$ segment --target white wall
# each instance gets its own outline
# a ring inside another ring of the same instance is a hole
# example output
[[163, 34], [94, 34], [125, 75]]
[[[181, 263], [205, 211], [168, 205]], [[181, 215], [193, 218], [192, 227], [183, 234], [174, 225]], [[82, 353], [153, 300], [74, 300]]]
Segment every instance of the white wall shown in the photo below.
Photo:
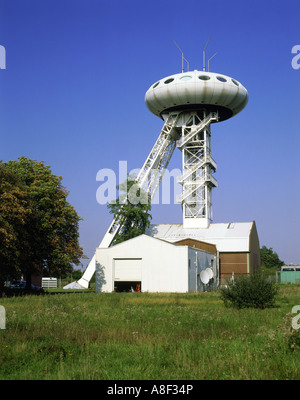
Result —
[[114, 290], [114, 259], [136, 259], [140, 258], [142, 261], [142, 291], [157, 292], [186, 292], [189, 290], [188, 275], [188, 246], [176, 246], [166, 242], [144, 235], [135, 238], [106, 249], [98, 248], [96, 252], [97, 279], [101, 281], [101, 291], [106, 292], [110, 292]]
[[[174, 245], [158, 239], [144, 235], [140, 236], [109, 248], [98, 248], [96, 251], [96, 270], [97, 288], [101, 287], [100, 291], [107, 292], [111, 292], [114, 290], [115, 266], [120, 260], [132, 260], [133, 266], [139, 258], [141, 265], [142, 292], [178, 292], [197, 291], [204, 290], [204, 286], [200, 281], [199, 277], [201, 271], [207, 268], [213, 267], [215, 277], [217, 277], [217, 256], [207, 252], [185, 246]], [[130, 261], [126, 262], [124, 261], [124, 265], [132, 263]], [[197, 261], [197, 270], [195, 270], [195, 261]]]

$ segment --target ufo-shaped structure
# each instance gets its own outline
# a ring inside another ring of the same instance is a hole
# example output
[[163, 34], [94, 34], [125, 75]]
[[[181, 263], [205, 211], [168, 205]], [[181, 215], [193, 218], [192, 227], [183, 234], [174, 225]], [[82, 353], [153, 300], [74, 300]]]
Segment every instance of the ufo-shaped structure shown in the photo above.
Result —
[[205, 110], [211, 112], [218, 112], [218, 120], [223, 121], [239, 113], [246, 105], [248, 101], [248, 95], [247, 91], [243, 85], [235, 79], [222, 74], [210, 72], [194, 70], [169, 76], [159, 80], [150, 87], [145, 95], [145, 102], [149, 110], [157, 116], [163, 118], [164, 114], [174, 111]]

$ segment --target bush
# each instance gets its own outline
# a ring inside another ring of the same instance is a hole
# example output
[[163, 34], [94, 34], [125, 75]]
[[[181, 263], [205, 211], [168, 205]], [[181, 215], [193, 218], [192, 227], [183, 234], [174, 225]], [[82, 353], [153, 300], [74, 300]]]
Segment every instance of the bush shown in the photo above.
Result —
[[275, 306], [275, 297], [278, 292], [278, 288], [274, 286], [273, 282], [268, 281], [266, 276], [263, 273], [257, 272], [252, 274], [240, 277], [234, 281], [229, 281], [226, 287], [221, 288], [221, 297], [225, 304], [225, 306], [232, 306], [236, 308], [258, 308], [262, 309]]

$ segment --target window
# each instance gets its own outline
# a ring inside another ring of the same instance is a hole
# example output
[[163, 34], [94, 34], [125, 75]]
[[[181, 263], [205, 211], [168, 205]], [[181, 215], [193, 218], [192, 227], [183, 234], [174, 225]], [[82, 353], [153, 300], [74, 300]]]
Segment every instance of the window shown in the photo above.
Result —
[[228, 81], [224, 78], [219, 76], [217, 76], [217, 79], [222, 82], [226, 82]]
[[201, 75], [200, 74], [199, 79], [205, 81], [210, 79], [210, 77], [206, 75]]
[[167, 84], [172, 83], [170, 82], [174, 81], [174, 78], [170, 78], [168, 79], [163, 83]]
[[193, 78], [191, 77], [193, 76], [186, 76], [188, 75], [181, 77], [180, 80], [183, 81], [187, 81]]

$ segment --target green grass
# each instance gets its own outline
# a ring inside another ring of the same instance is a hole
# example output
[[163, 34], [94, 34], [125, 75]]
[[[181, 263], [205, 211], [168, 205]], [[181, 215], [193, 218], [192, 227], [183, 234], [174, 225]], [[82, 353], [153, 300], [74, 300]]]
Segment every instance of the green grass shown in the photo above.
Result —
[[211, 379], [300, 379], [300, 350], [291, 348], [290, 344], [292, 315], [291, 310], [293, 306], [300, 303], [300, 285], [281, 285], [275, 308], [261, 310], [251, 309], [238, 310], [225, 307], [218, 292], [175, 294], [121, 293], [96, 294], [89, 291], [76, 293], [8, 298], [0, 298], [0, 304], [6, 308], [6, 330], [0, 330], [0, 379], [87, 379], [114, 380], [133, 379], [137, 380], [178, 379], [206, 380]]

